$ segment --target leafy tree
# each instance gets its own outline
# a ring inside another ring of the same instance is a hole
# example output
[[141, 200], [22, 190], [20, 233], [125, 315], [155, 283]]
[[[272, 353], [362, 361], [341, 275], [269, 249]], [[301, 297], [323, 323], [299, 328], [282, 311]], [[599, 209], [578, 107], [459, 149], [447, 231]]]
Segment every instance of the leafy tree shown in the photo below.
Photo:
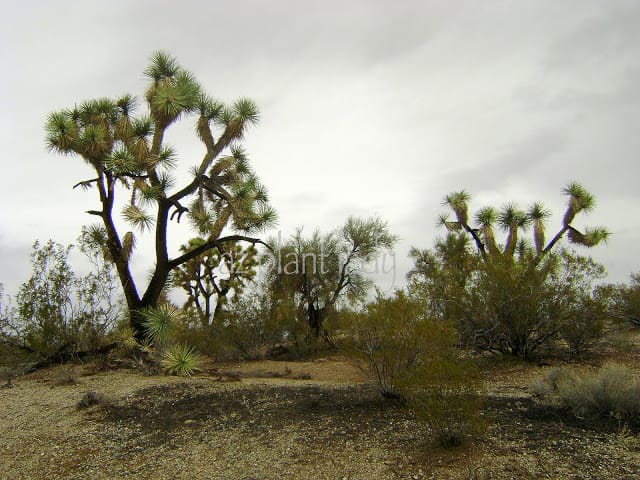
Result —
[[392, 248], [396, 241], [396, 237], [390, 234], [386, 222], [374, 217], [366, 219], [350, 217], [343, 226], [336, 231], [324, 235], [317, 231], [309, 238], [303, 237], [301, 228], [287, 243], [278, 247], [275, 252], [275, 261], [270, 272], [270, 277], [274, 290], [292, 298], [297, 306], [299, 319], [306, 322], [316, 338], [322, 335], [328, 340], [328, 333], [323, 325], [328, 316], [335, 310], [337, 303], [341, 300], [356, 302], [364, 299], [372, 284], [362, 273], [362, 269], [373, 261], [382, 250]]
[[[244, 249], [240, 244], [233, 242], [222, 247], [208, 250], [193, 258], [176, 268], [173, 274], [173, 283], [184, 290], [188, 296], [183, 308], [195, 312], [203, 326], [210, 325], [218, 312], [232, 294], [234, 298], [241, 295], [248, 282], [252, 281], [256, 274], [257, 260], [257, 249], [252, 245]], [[190, 240], [188, 244], [181, 247], [181, 252], [185, 253], [206, 243], [205, 239], [199, 237]]]
[[[100, 224], [92, 228], [91, 233], [96, 243], [103, 246], [106, 254], [116, 267], [131, 316], [131, 327], [142, 337], [143, 309], [156, 305], [172, 270], [212, 248], [234, 241], [260, 243], [260, 239], [244, 236], [274, 223], [276, 213], [268, 204], [267, 192], [251, 169], [246, 155], [240, 143], [248, 126], [258, 122], [258, 110], [253, 102], [243, 97], [228, 107], [207, 95], [191, 73], [179, 66], [174, 58], [161, 51], [153, 55], [150, 66], [144, 72], [150, 83], [144, 95], [147, 110], [135, 117], [136, 98], [128, 94], [117, 99], [99, 98], [50, 114], [46, 123], [47, 143], [51, 151], [82, 158], [95, 172], [95, 177], [77, 183], [75, 187], [96, 188], [101, 208], [87, 211], [100, 219]], [[176, 177], [170, 174], [178, 162], [176, 152], [164, 141], [169, 128], [185, 117], [195, 117], [195, 132], [205, 151], [191, 173], [191, 178], [185, 185], [174, 187]], [[155, 267], [146, 288], [141, 291], [131, 273], [132, 252], [136, 244], [135, 231], [152, 233], [155, 252]], [[192, 225], [205, 239], [203, 245], [170, 257], [167, 242], [169, 222], [174, 220], [178, 222], [185, 213]], [[116, 225], [114, 209], [122, 203], [121, 216], [133, 229], [127, 232]], [[227, 228], [240, 233], [224, 234]]]

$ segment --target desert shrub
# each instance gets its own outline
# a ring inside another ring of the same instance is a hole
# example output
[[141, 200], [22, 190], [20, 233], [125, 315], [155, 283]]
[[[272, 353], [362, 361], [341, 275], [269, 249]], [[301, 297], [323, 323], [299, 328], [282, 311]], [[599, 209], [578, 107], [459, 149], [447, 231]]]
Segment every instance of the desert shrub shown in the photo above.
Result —
[[197, 371], [198, 371], [202, 361], [201, 357], [196, 353], [194, 347], [183, 344], [170, 345], [164, 352], [161, 362], [162, 367], [165, 368], [166, 372], [175, 375], [190, 376]]
[[542, 382], [538, 381], [535, 390], [545, 398], [571, 410], [576, 417], [584, 419], [611, 419], [636, 426], [640, 425], [640, 380], [626, 367], [618, 364], [610, 363], [602, 367], [599, 371], [591, 373], [583, 373], [569, 369], [560, 369], [552, 371]]
[[75, 406], [79, 409], [86, 409], [93, 406], [98, 406], [104, 408], [108, 408], [112, 403], [103, 395], [94, 391], [87, 391], [81, 398]]
[[605, 277], [605, 268], [588, 257], [581, 256], [569, 251], [562, 251], [559, 257], [559, 266], [550, 279], [550, 284], [556, 291], [554, 302], [557, 306], [558, 328], [558, 336], [566, 342], [570, 356], [579, 355], [589, 351], [599, 343], [603, 336], [609, 315], [607, 311], [609, 299], [606, 291], [594, 286], [595, 281]]
[[460, 444], [467, 438], [480, 431], [481, 383], [480, 378], [470, 364], [459, 359], [455, 346], [455, 331], [448, 323], [423, 317], [424, 305], [399, 291], [391, 297], [384, 297], [380, 295], [359, 314], [352, 314], [351, 323], [352, 337], [350, 350], [366, 361], [380, 392], [385, 398], [396, 399], [407, 405], [419, 418], [428, 424], [437, 442], [444, 447], [450, 447]]
[[589, 295], [581, 295], [580, 298], [575, 299], [572, 304], [566, 310], [559, 327], [559, 335], [566, 343], [569, 355], [574, 356], [581, 355], [594, 349], [600, 342], [604, 335], [607, 317], [606, 306], [604, 303]]
[[609, 312], [615, 318], [629, 322], [633, 325], [640, 326], [640, 272], [631, 274], [630, 280], [628, 284], [607, 285], [605, 288], [609, 297]]
[[117, 344], [118, 349], [126, 356], [138, 347], [138, 341], [135, 336], [135, 331], [131, 328], [129, 320], [127, 316], [123, 316], [121, 320], [117, 322], [115, 327], [109, 334], [109, 340]]
[[78, 383], [78, 376], [76, 371], [73, 366], [67, 365], [58, 370], [55, 375], [53, 379], [53, 383], [57, 386], [74, 385]]
[[397, 291], [393, 297], [384, 297], [379, 292], [375, 301], [367, 305], [361, 313], [352, 315], [350, 328], [352, 335], [350, 350], [366, 361], [381, 394], [386, 398], [401, 398], [396, 383], [399, 377], [409, 371], [418, 367], [420, 362], [427, 356], [438, 357], [442, 350], [450, 349], [454, 342], [454, 333], [450, 326], [442, 322], [421, 318], [422, 309], [421, 304], [407, 297], [402, 291]]
[[423, 363], [417, 368], [404, 373], [399, 382], [399, 388], [414, 413], [428, 425], [437, 443], [444, 448], [455, 447], [478, 435], [484, 430], [485, 424], [481, 415], [483, 400], [481, 395], [482, 383], [477, 370], [468, 361], [464, 362], [455, 357], [433, 359]]
[[120, 314], [120, 309], [115, 299], [116, 286], [112, 268], [105, 263], [99, 252], [83, 242], [81, 236], [80, 247], [94, 269], [85, 276], [75, 274], [68, 262], [72, 246], [65, 247], [52, 241], [42, 245], [38, 242], [34, 243], [31, 257], [32, 273], [28, 281], [21, 285], [16, 297], [16, 307], [11, 313], [11, 322], [3, 321], [3, 331], [7, 332], [6, 324], [10, 323], [10, 337], [42, 358], [56, 360], [66, 360], [79, 351], [92, 350], [104, 344], [107, 333], [112, 328]]
[[4, 366], [0, 366], [0, 382], [6, 382], [0, 387], [7, 388], [13, 388], [13, 380], [17, 375], [16, 369], [10, 367]]
[[571, 355], [582, 353], [597, 344], [603, 335], [606, 319], [606, 300], [598, 294], [593, 284], [604, 276], [604, 268], [589, 258], [568, 250], [561, 250], [537, 259], [529, 246], [522, 242], [512, 255], [483, 255], [473, 252], [468, 240], [463, 234], [450, 233], [446, 238], [438, 240], [433, 250], [411, 250], [415, 265], [409, 276], [409, 288], [413, 296], [421, 298], [432, 317], [455, 322], [460, 344], [480, 350], [513, 355], [525, 359], [533, 359], [557, 344], [560, 339], [565, 340]]
[[234, 347], [241, 356], [248, 359], [261, 357], [269, 347], [284, 342], [294, 329], [296, 312], [292, 303], [276, 297], [267, 291], [259, 291], [245, 294], [229, 305], [222, 318], [223, 322], [220, 331], [222, 340], [228, 345]]

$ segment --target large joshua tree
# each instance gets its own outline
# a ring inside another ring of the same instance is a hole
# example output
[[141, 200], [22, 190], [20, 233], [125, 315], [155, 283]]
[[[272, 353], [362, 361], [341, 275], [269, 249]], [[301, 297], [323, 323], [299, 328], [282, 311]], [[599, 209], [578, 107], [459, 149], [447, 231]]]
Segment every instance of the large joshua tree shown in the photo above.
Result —
[[[144, 336], [143, 313], [146, 308], [156, 306], [171, 271], [212, 248], [221, 248], [226, 242], [245, 241], [253, 244], [262, 243], [259, 239], [247, 236], [275, 223], [275, 213], [268, 203], [267, 193], [251, 169], [240, 143], [247, 127], [258, 122], [258, 112], [254, 102], [241, 98], [228, 107], [207, 95], [191, 73], [179, 66], [175, 59], [163, 52], [156, 52], [145, 72], [150, 84], [144, 95], [146, 110], [134, 117], [136, 98], [130, 95], [115, 99], [101, 98], [84, 102], [72, 108], [51, 113], [46, 121], [47, 143], [51, 151], [82, 158], [95, 172], [95, 177], [79, 182], [73, 187], [96, 188], [101, 208], [86, 211], [101, 221], [89, 230], [95, 241], [101, 244], [108, 259], [115, 264], [129, 309], [131, 325], [139, 337]], [[195, 118], [195, 132], [204, 149], [186, 184], [176, 189], [171, 173], [177, 163], [177, 153], [164, 141], [167, 130], [178, 121], [188, 116]], [[131, 272], [130, 265], [136, 232], [151, 231], [155, 253], [155, 267], [146, 288], [140, 291]], [[167, 243], [168, 228], [171, 221], [179, 222], [184, 214], [205, 241], [190, 249], [170, 256]], [[121, 208], [120, 215], [131, 230], [119, 227], [114, 216], [114, 210]]]
[[[513, 203], [509, 203], [499, 210], [491, 206], [480, 209], [476, 214], [474, 219], [477, 226], [472, 227], [469, 220], [468, 205], [470, 195], [464, 190], [452, 193], [445, 197], [443, 205], [448, 206], [455, 213], [456, 221], [450, 221], [447, 214], [440, 216], [439, 223], [452, 232], [464, 232], [472, 238], [478, 250], [485, 260], [498, 257], [513, 258], [517, 254], [520, 259], [529, 258], [533, 266], [538, 265], [565, 235], [571, 243], [592, 247], [606, 240], [610, 234], [604, 227], [588, 227], [582, 232], [572, 225], [577, 214], [590, 212], [595, 207], [595, 197], [577, 182], [571, 182], [561, 192], [569, 198], [560, 228], [547, 243], [545, 227], [551, 212], [540, 202], [533, 203], [527, 211], [521, 210]], [[531, 227], [533, 231], [533, 248], [521, 237], [519, 233]], [[495, 231], [496, 227], [507, 233], [504, 245], [499, 245], [496, 241]]]

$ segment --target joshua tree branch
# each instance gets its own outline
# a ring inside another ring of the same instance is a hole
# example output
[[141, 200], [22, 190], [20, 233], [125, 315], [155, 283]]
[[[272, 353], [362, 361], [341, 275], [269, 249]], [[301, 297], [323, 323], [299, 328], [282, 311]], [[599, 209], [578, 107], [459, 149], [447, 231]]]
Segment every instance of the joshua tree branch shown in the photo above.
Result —
[[73, 187], [73, 189], [75, 189], [80, 186], [80, 187], [84, 188], [88, 188], [92, 185], [91, 184], [96, 182], [100, 179], [98, 178], [95, 178], [91, 179], [83, 181], [76, 183]]
[[168, 264], [169, 269], [172, 269], [205, 252], [210, 249], [215, 247], [221, 250], [224, 243], [231, 242], [243, 241], [253, 244], [251, 245], [260, 244], [266, 246], [269, 250], [273, 250], [269, 245], [260, 239], [249, 237], [242, 235], [230, 235], [228, 236], [210, 240], [176, 258], [169, 261]]

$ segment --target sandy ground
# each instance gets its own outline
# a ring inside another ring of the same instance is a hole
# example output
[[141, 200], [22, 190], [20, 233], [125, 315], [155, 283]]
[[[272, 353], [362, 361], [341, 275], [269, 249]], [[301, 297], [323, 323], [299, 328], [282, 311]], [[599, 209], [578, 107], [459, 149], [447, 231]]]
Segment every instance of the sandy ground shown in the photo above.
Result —
[[[618, 429], [591, 429], [560, 412], [541, 407], [528, 392], [531, 380], [549, 368], [514, 363], [485, 368], [489, 394], [485, 411], [490, 426], [484, 437], [472, 444], [448, 452], [434, 448], [428, 429], [403, 409], [381, 398], [358, 367], [340, 356], [305, 362], [260, 362], [209, 364], [200, 375], [189, 378], [145, 375], [134, 370], [95, 371], [91, 364], [73, 366], [77, 384], [60, 385], [60, 380], [69, 375], [69, 367], [62, 366], [39, 371], [15, 380], [13, 388], [0, 388], [0, 479], [117, 479], [417, 479], [638, 479], [640, 470], [640, 441], [635, 433]], [[98, 404], [83, 409], [77, 406], [89, 391], [97, 394]]]

